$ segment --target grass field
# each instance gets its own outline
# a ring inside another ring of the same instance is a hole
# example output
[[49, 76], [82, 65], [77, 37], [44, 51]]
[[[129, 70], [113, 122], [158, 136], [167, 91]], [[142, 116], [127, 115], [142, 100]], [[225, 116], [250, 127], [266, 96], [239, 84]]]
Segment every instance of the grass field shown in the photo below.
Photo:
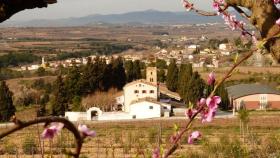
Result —
[[[180, 146], [176, 152], [172, 157], [176, 158], [193, 157], [272, 157], [279, 157], [280, 146], [280, 112], [251, 112], [250, 121], [248, 125], [248, 132], [244, 133], [245, 139], [240, 132], [240, 122], [238, 118], [228, 119], [215, 119], [212, 123], [206, 124], [202, 124], [198, 119], [194, 124], [194, 130], [200, 130], [203, 136], [201, 140], [194, 145], [187, 145], [187, 135], [183, 139]], [[186, 120], [182, 119], [172, 120], [150, 120], [127, 122], [83, 122], [93, 129], [97, 131], [97, 137], [86, 139], [82, 152], [83, 157], [111, 158], [116, 157], [120, 158], [129, 157], [150, 157], [152, 150], [160, 144], [163, 148], [167, 149], [170, 136], [174, 133], [173, 129], [174, 123], [181, 127], [185, 124]], [[45, 158], [54, 155], [57, 157], [64, 157], [62, 150], [73, 150], [74, 144], [73, 136], [65, 130], [51, 142], [47, 141], [41, 141], [39, 136], [43, 129], [42, 126], [34, 126], [14, 134], [2, 140], [0, 147], [0, 157], [16, 157], [17, 153], [19, 157], [40, 157], [41, 150], [43, 149]], [[29, 149], [37, 149], [29, 153], [23, 150], [25, 148]], [[27, 138], [35, 138], [30, 140]], [[6, 129], [0, 129], [1, 131]]]

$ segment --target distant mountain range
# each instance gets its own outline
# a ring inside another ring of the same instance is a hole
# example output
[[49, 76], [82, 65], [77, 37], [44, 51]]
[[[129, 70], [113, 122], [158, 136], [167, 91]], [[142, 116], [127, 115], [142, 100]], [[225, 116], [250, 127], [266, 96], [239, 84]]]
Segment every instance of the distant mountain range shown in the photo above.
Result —
[[74, 26], [85, 26], [101, 24], [151, 24], [155, 25], [157, 24], [161, 25], [168, 24], [194, 24], [222, 22], [221, 17], [209, 17], [201, 16], [195, 13], [191, 12], [168, 12], [152, 10], [145, 10], [147, 11], [132, 12], [121, 14], [115, 14], [103, 15], [99, 14], [91, 15], [83, 17], [71, 18], [51, 20], [46, 20], [42, 19], [27, 21], [14, 21], [10, 20], [0, 25], [1, 26], [29, 27], [51, 27]]

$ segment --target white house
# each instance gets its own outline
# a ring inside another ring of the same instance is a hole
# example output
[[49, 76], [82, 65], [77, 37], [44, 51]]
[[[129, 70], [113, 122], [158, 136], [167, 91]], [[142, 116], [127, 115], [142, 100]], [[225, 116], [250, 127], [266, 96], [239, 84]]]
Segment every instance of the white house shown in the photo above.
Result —
[[129, 112], [129, 107], [133, 101], [143, 98], [148, 98], [146, 97], [157, 99], [158, 95], [158, 92], [157, 87], [148, 82], [147, 82], [144, 80], [137, 80], [139, 81], [135, 81], [128, 84], [124, 87], [124, 110], [125, 112]]
[[227, 43], [223, 43], [219, 45], [219, 49], [223, 51], [227, 51], [233, 48], [232, 44]]
[[[117, 120], [140, 119], [144, 119], [164, 117], [169, 117], [171, 112], [171, 105], [165, 102], [160, 102], [160, 96], [167, 96], [176, 100], [181, 100], [180, 96], [176, 93], [169, 91], [166, 86], [157, 82], [157, 69], [154, 67], [148, 67], [146, 73], [146, 80], [143, 79], [131, 82], [124, 86], [123, 91], [123, 95], [116, 97], [116, 103], [118, 106], [118, 111], [120, 109], [123, 111], [111, 112], [103, 112], [98, 108], [92, 108], [88, 110], [88, 111], [84, 113], [66, 112], [66, 116], [69, 120], [73, 121], [86, 120]], [[121, 105], [121, 108], [119, 108], [119, 105]]]
[[166, 105], [155, 100], [150, 100], [147, 98], [148, 99], [144, 99], [133, 102], [130, 106], [130, 114], [133, 118], [134, 119], [141, 119], [154, 118], [158, 117], [159, 118], [163, 116], [169, 117], [170, 115], [171, 106], [170, 105]]

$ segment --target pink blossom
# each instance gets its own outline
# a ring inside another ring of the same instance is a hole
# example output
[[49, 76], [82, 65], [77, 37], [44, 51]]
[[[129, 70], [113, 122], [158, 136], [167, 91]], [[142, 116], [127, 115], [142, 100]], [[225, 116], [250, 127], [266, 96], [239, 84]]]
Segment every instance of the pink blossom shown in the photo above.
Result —
[[46, 128], [41, 135], [42, 138], [45, 139], [53, 139], [55, 135], [56, 135], [61, 131], [64, 126], [64, 124], [62, 123], [53, 123], [49, 126], [51, 127]]
[[274, 0], [274, 4], [277, 4], [275, 5], [280, 4], [280, 0]]
[[195, 140], [196, 140], [201, 137], [201, 133], [199, 131], [196, 131], [192, 132], [188, 138], [188, 144], [193, 144]]
[[220, 4], [217, 2], [213, 2], [212, 6], [216, 12], [217, 11], [219, 14], [220, 12]]
[[[276, 21], [276, 24], [280, 26], [280, 18]], [[280, 1], [280, 0], [279, 0]], [[280, 2], [279, 3], [280, 3]]]
[[205, 111], [202, 113], [202, 123], [208, 122], [212, 122], [212, 121], [216, 114], [216, 110], [218, 109], [209, 109]]
[[208, 109], [204, 110], [201, 114], [202, 114], [202, 120], [203, 124], [205, 122], [211, 122], [215, 116], [216, 114], [216, 112], [218, 108], [218, 104], [222, 103], [221, 102], [221, 98], [218, 96], [214, 96], [210, 98], [207, 98], [206, 102]]
[[95, 137], [96, 136], [96, 132], [95, 131], [91, 131], [86, 125], [79, 125], [78, 127], [78, 131], [82, 133], [83, 136], [88, 137], [86, 136]]
[[160, 150], [161, 149], [157, 148], [155, 149], [154, 150], [152, 156], [152, 158], [160, 158]]
[[191, 119], [194, 113], [193, 109], [190, 108], [186, 110], [185, 112], [186, 118], [187, 116], [190, 120]]
[[218, 96], [214, 96], [210, 98], [207, 98], [206, 103], [209, 109], [217, 109], [218, 108], [218, 104], [222, 103], [221, 102], [221, 97]]
[[202, 106], [206, 104], [206, 99], [205, 98], [201, 98], [198, 104], [200, 105], [198, 106]]
[[190, 120], [194, 115], [196, 112], [197, 114], [197, 110], [195, 109], [190, 108], [185, 111], [185, 116], [189, 118]]
[[208, 80], [207, 81], [208, 85], [214, 85], [216, 80], [215, 79], [215, 75], [212, 71], [208, 76]]

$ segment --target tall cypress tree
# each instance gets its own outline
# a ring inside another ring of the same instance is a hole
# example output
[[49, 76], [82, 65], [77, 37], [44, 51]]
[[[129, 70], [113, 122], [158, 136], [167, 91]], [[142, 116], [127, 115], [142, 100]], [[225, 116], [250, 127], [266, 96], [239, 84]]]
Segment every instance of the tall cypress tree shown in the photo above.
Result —
[[133, 80], [136, 80], [141, 78], [141, 67], [140, 62], [141, 61], [137, 60], [133, 62]]
[[229, 98], [228, 93], [226, 89], [224, 84], [222, 84], [217, 90], [216, 94], [221, 97], [222, 102], [219, 104], [219, 107], [223, 110], [229, 110], [230, 101]]
[[167, 88], [172, 91], [175, 92], [177, 91], [178, 77], [178, 75], [179, 71], [175, 60], [172, 60], [169, 66], [168, 65], [168, 70], [166, 80]]
[[203, 79], [201, 79], [200, 74], [199, 76], [198, 72], [194, 72], [192, 76], [185, 88], [184, 90], [185, 90], [183, 98], [185, 102], [189, 102], [196, 103], [199, 99], [203, 97], [204, 93], [205, 83]]
[[96, 81], [95, 81], [97, 85], [98, 90], [99, 90], [103, 91], [104, 89], [104, 82], [107, 82], [105, 81], [104, 80], [106, 68], [107, 66], [106, 61], [105, 59], [101, 59], [94, 64], [95, 66], [95, 72], [93, 72], [96, 77]]
[[157, 73], [157, 77], [159, 82], [164, 83], [166, 79], [165, 70], [161, 68], [160, 69]]
[[9, 121], [10, 117], [14, 115], [16, 111], [16, 110], [13, 104], [12, 97], [13, 94], [12, 93], [7, 86], [5, 81], [1, 81], [0, 84], [0, 121]]
[[55, 83], [54, 99], [52, 105], [52, 115], [57, 116], [64, 115], [66, 110], [68, 110], [68, 103], [67, 92], [65, 86], [63, 82], [63, 79], [61, 75], [59, 75], [56, 80]]
[[193, 73], [192, 66], [191, 64], [182, 64], [180, 68], [178, 82], [177, 88], [178, 92], [182, 98], [183, 96], [184, 98], [186, 91], [187, 93], [188, 84], [191, 78]]
[[126, 76], [123, 62], [122, 58], [117, 58], [112, 64], [112, 76], [113, 82], [112, 82], [114, 87], [120, 90], [121, 90], [126, 83]]
[[130, 60], [125, 62], [126, 75], [127, 77], [126, 76], [127, 82], [130, 82], [134, 80], [133, 62]]
[[82, 93], [82, 83], [80, 70], [77, 66], [73, 66], [69, 71], [66, 77], [65, 82], [65, 87], [68, 93], [67, 94], [69, 100], [70, 100], [75, 96], [80, 96]]
[[81, 79], [82, 87], [82, 94], [85, 95], [91, 92], [91, 88], [92, 88], [89, 81], [90, 81], [91, 75], [91, 69], [93, 68], [93, 64], [91, 58], [87, 58], [87, 63], [83, 68], [81, 71], [82, 73]]
[[107, 91], [112, 87], [112, 83], [114, 79], [112, 77], [113, 72], [111, 71], [113, 71], [113, 67], [112, 63], [108, 63], [110, 64], [106, 65], [105, 71], [103, 77], [103, 88], [104, 88], [103, 90]]

